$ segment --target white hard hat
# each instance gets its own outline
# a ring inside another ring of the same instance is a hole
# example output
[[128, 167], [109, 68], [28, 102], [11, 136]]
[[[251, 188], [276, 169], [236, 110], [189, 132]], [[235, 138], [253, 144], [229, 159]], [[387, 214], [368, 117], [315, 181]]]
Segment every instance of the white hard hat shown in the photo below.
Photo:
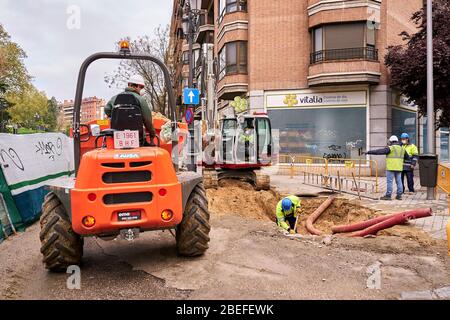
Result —
[[397, 136], [393, 135], [389, 138], [390, 143], [391, 142], [398, 142], [399, 141]]
[[145, 86], [145, 82], [143, 77], [139, 75], [134, 75], [129, 78], [128, 83], [130, 83], [138, 85]]

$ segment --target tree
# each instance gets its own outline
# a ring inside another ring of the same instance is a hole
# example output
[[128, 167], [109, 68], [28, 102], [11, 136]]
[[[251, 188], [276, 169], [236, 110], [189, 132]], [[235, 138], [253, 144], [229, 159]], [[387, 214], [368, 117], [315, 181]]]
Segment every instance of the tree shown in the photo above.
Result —
[[24, 87], [28, 85], [31, 79], [24, 64], [24, 59], [27, 57], [25, 52], [18, 44], [11, 41], [11, 37], [6, 31], [0, 23], [0, 82], [9, 91], [20, 92]]
[[[410, 34], [404, 31], [400, 34], [406, 43], [406, 46], [392, 46], [388, 48], [388, 53], [385, 58], [386, 65], [390, 68], [392, 85], [400, 90], [400, 92], [409, 98], [409, 102], [418, 105], [420, 115], [426, 115], [427, 95], [426, 32], [426, 11], [423, 9], [413, 14], [411, 19], [418, 28], [418, 32], [414, 34]], [[446, 0], [433, 0], [433, 34], [434, 56], [434, 89], [435, 101], [434, 101], [436, 113], [441, 115], [438, 120], [437, 126], [450, 126], [450, 14], [450, 3]]]
[[32, 85], [28, 85], [20, 94], [12, 93], [8, 93], [6, 97], [13, 105], [8, 111], [12, 122], [22, 127], [35, 130], [45, 128], [49, 128], [47, 124], [49, 104], [48, 100], [45, 94], [39, 91]]
[[58, 105], [57, 101], [55, 97], [51, 97], [53, 98], [47, 100], [47, 107], [44, 114], [43, 115], [44, 124], [46, 131], [53, 131], [57, 128], [58, 124], [58, 115], [59, 117]]
[[[119, 66], [112, 74], [105, 77], [105, 81], [111, 87], [122, 88], [126, 86], [127, 79], [134, 74], [139, 74], [144, 78], [146, 85], [144, 97], [147, 99], [155, 112], [159, 112], [167, 116], [168, 112], [167, 90], [166, 89], [163, 75], [158, 66], [151, 62], [138, 60], [122, 60]], [[146, 36], [138, 37], [138, 39], [131, 41], [130, 36], [124, 39], [130, 41], [130, 48], [133, 53], [144, 53], [152, 55], [162, 60], [168, 66], [169, 56], [169, 25], [164, 27], [160, 26], [155, 29], [152, 37]], [[173, 78], [173, 71], [170, 69], [172, 78]]]
[[18, 44], [12, 42], [10, 36], [0, 23], [0, 132], [6, 132], [6, 125], [10, 119], [8, 109], [14, 104], [6, 98], [7, 93], [18, 93], [30, 82], [30, 76], [29, 76], [23, 61], [26, 57], [25, 53]]

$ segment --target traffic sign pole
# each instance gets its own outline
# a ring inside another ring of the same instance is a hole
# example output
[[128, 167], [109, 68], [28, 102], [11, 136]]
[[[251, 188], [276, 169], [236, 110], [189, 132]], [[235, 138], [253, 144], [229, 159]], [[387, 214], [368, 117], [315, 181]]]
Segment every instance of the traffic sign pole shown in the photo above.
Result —
[[192, 88], [191, 84], [190, 87], [183, 90], [183, 101], [185, 105], [187, 105], [185, 117], [186, 122], [188, 123], [188, 127], [190, 135], [190, 160], [187, 165], [188, 171], [197, 171], [195, 152], [195, 129], [194, 125], [195, 111], [195, 106], [200, 104], [200, 93], [198, 89]]

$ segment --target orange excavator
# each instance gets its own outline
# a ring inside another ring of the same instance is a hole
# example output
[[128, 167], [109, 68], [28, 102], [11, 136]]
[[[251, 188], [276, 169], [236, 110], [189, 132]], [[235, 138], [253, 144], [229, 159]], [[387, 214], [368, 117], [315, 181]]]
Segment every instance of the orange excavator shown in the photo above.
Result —
[[[42, 207], [40, 239], [44, 265], [51, 271], [66, 271], [67, 266], [80, 264], [82, 258], [84, 238], [91, 236], [108, 239], [119, 236], [131, 241], [144, 231], [174, 229], [178, 254], [186, 256], [197, 256], [203, 254], [208, 248], [210, 230], [208, 204], [201, 175], [191, 172], [182, 172], [178, 170], [179, 145], [184, 142], [176, 137], [170, 143], [162, 144], [157, 136], [156, 143], [149, 144], [149, 138], [144, 129], [140, 106], [125, 101], [113, 107], [110, 121], [103, 121], [80, 125], [80, 111], [86, 72], [90, 64], [100, 59], [129, 59], [149, 61], [159, 66], [163, 73], [168, 94], [171, 122], [172, 137], [184, 136], [179, 134], [181, 124], [176, 121], [174, 97], [168, 69], [161, 60], [149, 55], [131, 53], [127, 43], [121, 43], [121, 48], [119, 52], [96, 53], [87, 58], [80, 68], [74, 105], [74, 118], [72, 130], [74, 145], [75, 176], [58, 179], [46, 187], [50, 190]], [[165, 122], [155, 119], [154, 125], [158, 132]]]

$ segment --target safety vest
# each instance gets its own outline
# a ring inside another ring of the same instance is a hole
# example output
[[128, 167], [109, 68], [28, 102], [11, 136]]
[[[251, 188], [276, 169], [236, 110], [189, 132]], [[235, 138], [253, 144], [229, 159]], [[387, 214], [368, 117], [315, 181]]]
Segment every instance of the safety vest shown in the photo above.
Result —
[[403, 147], [408, 154], [410, 156], [414, 156], [419, 154], [418, 152], [418, 148], [413, 144], [407, 144], [409, 145], [404, 145]]
[[391, 152], [387, 155], [386, 162], [386, 170], [391, 171], [403, 171], [403, 166], [405, 153], [405, 149], [400, 146], [401, 145], [393, 145], [391, 146], [390, 147]]

